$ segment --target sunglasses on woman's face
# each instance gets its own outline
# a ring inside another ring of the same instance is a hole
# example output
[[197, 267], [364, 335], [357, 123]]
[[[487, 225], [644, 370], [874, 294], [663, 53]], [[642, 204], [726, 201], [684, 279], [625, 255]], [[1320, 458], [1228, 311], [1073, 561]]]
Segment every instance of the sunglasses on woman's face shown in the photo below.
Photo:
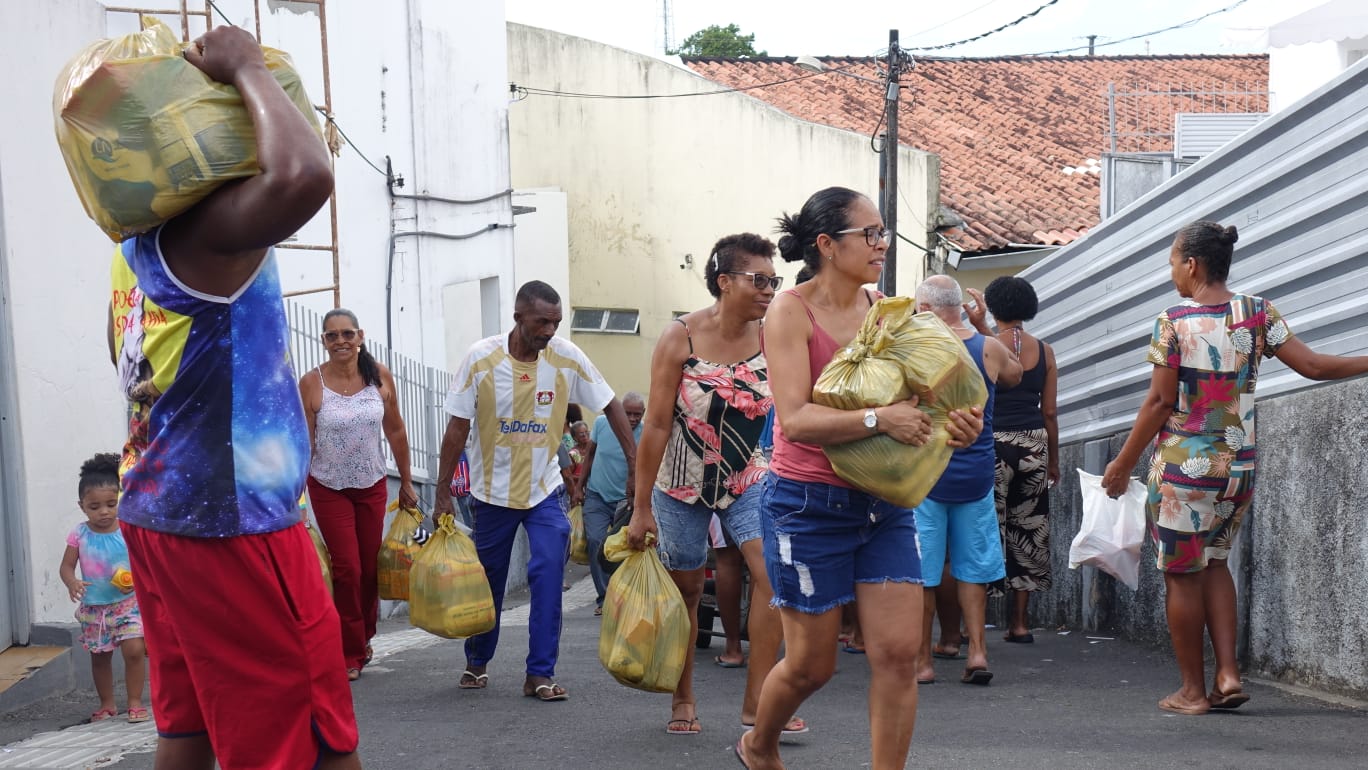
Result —
[[323, 338], [326, 342], [331, 343], [339, 341], [339, 339], [348, 341], [349, 342], [355, 340], [359, 332], [358, 330], [350, 329], [345, 330], [331, 330], [323, 333]]
[[772, 276], [750, 271], [726, 271], [728, 274], [749, 276], [754, 286], [758, 290], [764, 290], [766, 287], [776, 292], [781, 287], [784, 279], [780, 276]]

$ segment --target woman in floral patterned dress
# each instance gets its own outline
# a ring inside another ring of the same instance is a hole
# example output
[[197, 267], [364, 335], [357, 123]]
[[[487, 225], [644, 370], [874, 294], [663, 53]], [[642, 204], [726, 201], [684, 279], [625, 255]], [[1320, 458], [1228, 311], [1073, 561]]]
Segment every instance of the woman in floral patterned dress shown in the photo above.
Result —
[[[753, 593], [748, 620], [750, 651], [747, 684], [740, 715], [743, 726], [754, 722], [761, 684], [776, 661], [783, 633], [777, 611], [770, 607], [771, 592], [762, 551], [760, 499], [768, 463], [758, 444], [772, 401], [765, 356], [762, 352], [760, 322], [782, 281], [773, 269], [774, 244], [761, 236], [747, 233], [719, 239], [705, 264], [704, 279], [714, 304], [674, 319], [662, 333], [652, 356], [650, 394], [637, 455], [637, 478], [654, 480], [654, 484], [638, 484], [628, 535], [633, 547], [644, 548], [646, 532], [656, 532], [661, 559], [682, 593], [691, 619], [691, 639], [696, 635], [697, 611], [703, 589], [709, 525], [715, 513], [751, 571]], [[671, 735], [692, 735], [701, 732], [692, 684], [693, 656], [689, 655], [675, 693], [666, 732]], [[807, 732], [807, 726], [797, 717], [788, 724], [787, 732]]]
[[[1145, 448], [1153, 441], [1155, 450], [1148, 474], [1147, 514], [1157, 553], [1157, 566], [1165, 575], [1167, 616], [1182, 687], [1159, 702], [1160, 709], [1183, 714], [1202, 714], [1211, 709], [1235, 709], [1250, 699], [1242, 689], [1237, 660], [1235, 587], [1226, 563], [1233, 539], [1253, 499], [1256, 462], [1254, 393], [1261, 358], [1275, 357], [1303, 376], [1319, 380], [1339, 379], [1368, 372], [1368, 356], [1344, 357], [1315, 353], [1293, 335], [1273, 304], [1264, 298], [1232, 292], [1226, 285], [1237, 228], [1200, 220], [1184, 227], [1175, 238], [1169, 260], [1174, 287], [1186, 301], [1167, 310], [1157, 318], [1147, 358], [1154, 366], [1150, 388], [1126, 444], [1104, 472], [1101, 485], [1114, 497], [1122, 493]], [[1206, 687], [1203, 651], [1204, 627], [1211, 637], [1217, 667], [1210, 691]]]

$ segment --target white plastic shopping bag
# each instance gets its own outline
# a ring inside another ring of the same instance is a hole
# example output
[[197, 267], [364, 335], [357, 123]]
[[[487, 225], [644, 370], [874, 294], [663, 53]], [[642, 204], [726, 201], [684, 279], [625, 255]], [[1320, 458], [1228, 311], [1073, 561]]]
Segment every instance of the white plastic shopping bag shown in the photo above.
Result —
[[1131, 479], [1124, 494], [1116, 499], [1109, 498], [1101, 484], [1101, 478], [1079, 469], [1083, 507], [1081, 527], [1071, 544], [1069, 555], [1069, 568], [1074, 569], [1084, 565], [1096, 567], [1120, 580], [1133, 590], [1138, 587], [1140, 554], [1146, 531], [1145, 507], [1146, 487], [1135, 479]]

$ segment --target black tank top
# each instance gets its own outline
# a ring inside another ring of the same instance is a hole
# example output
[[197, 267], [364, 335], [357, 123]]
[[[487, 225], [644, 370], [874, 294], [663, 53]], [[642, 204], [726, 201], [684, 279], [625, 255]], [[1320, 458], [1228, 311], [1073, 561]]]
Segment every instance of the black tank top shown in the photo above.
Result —
[[1040, 429], [1045, 427], [1040, 401], [1046, 377], [1046, 357], [1044, 343], [1037, 338], [1039, 348], [1038, 363], [1024, 373], [1020, 384], [1010, 388], [998, 386], [992, 427], [998, 431], [1026, 431]]

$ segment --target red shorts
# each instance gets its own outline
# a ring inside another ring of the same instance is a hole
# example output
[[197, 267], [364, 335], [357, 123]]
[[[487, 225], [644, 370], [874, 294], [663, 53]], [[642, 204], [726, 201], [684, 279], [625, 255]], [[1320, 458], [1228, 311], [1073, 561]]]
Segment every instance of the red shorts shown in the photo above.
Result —
[[144, 624], [153, 706], [158, 733], [163, 739], [207, 735], [221, 768], [299, 768], [315, 766], [323, 752], [347, 754], [357, 750], [358, 734], [341, 647], [338, 617], [322, 580], [316, 553], [302, 524], [272, 533], [225, 538], [200, 538], [171, 535], [122, 523]]

